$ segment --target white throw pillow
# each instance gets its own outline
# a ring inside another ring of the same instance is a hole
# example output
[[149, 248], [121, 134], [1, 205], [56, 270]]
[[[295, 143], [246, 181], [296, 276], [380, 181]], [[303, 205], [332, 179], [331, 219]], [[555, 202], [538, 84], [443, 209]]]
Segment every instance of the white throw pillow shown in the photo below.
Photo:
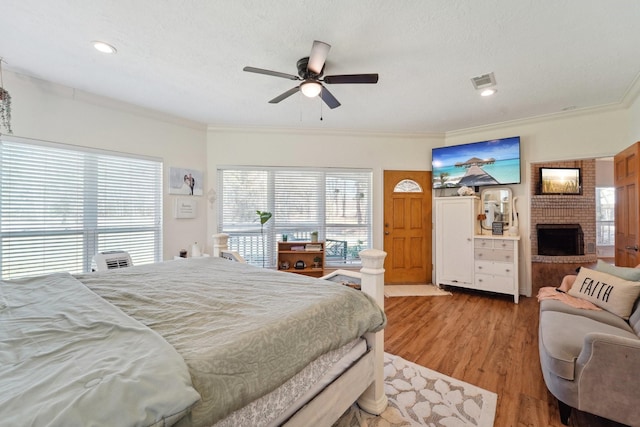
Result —
[[625, 319], [628, 319], [633, 308], [634, 303], [640, 294], [640, 282], [629, 281], [609, 274], [582, 267], [579, 272], [574, 283], [569, 291], [569, 295], [589, 301], [602, 308]]

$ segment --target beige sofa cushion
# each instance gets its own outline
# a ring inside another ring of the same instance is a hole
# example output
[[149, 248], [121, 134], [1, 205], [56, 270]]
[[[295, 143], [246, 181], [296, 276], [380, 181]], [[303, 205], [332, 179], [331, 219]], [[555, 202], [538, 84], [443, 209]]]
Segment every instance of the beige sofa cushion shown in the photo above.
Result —
[[557, 376], [569, 380], [575, 380], [575, 362], [583, 348], [585, 336], [590, 333], [597, 332], [638, 340], [637, 336], [632, 332], [588, 318], [583, 316], [554, 311], [541, 311], [540, 316], [540, 344], [544, 351], [540, 352], [542, 366]]
[[569, 295], [589, 301], [602, 308], [625, 319], [628, 319], [634, 306], [636, 300], [640, 294], [640, 282], [635, 282], [627, 280], [606, 273], [582, 267], [576, 279], [568, 293]]
[[547, 311], [554, 311], [581, 316], [622, 329], [629, 332], [634, 332], [634, 331], [627, 321], [616, 315], [605, 310], [601, 310], [597, 311], [593, 310], [588, 310], [572, 307], [558, 300], [542, 300], [540, 303], [540, 312]]

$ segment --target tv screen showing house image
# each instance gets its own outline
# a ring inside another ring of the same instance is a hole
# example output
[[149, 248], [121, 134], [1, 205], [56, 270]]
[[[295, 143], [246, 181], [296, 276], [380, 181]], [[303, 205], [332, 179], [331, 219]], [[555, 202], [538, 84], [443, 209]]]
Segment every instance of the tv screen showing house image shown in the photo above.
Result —
[[432, 160], [433, 188], [471, 187], [508, 184], [519, 184], [521, 179], [520, 168], [520, 136], [512, 137], [459, 145], [442, 147], [432, 149]]

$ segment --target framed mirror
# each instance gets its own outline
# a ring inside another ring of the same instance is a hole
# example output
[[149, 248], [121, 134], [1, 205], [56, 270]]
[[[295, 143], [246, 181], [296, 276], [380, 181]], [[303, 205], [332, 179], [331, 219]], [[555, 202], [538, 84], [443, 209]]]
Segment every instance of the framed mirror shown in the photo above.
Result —
[[489, 188], [482, 190], [481, 194], [482, 208], [486, 217], [482, 224], [483, 228], [491, 230], [494, 222], [501, 222], [505, 231], [512, 225], [512, 217], [511, 213], [512, 201], [512, 193], [510, 188], [503, 187], [501, 188]]

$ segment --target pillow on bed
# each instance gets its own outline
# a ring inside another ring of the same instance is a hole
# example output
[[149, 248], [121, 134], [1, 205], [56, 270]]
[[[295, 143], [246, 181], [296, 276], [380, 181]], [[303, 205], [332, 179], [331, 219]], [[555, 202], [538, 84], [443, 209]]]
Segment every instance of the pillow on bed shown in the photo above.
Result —
[[632, 309], [636, 300], [640, 294], [640, 282], [626, 280], [613, 275], [582, 267], [574, 283], [569, 291], [569, 295], [589, 301], [602, 308], [625, 319], [629, 318]]
[[601, 260], [598, 260], [594, 270], [605, 273], [627, 280], [636, 282], [640, 281], [640, 268], [626, 267], [620, 267], [612, 265]]

